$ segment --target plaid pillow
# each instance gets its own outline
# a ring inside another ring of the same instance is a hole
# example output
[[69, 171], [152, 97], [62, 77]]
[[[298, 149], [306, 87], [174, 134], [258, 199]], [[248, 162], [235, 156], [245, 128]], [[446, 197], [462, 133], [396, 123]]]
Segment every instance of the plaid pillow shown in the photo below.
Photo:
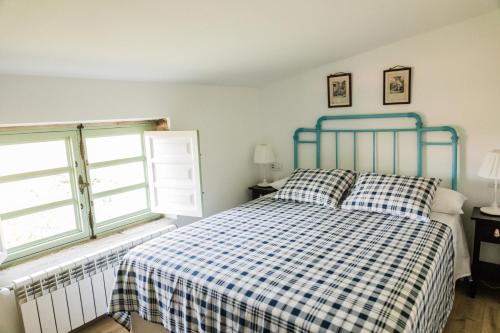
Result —
[[430, 221], [429, 215], [431, 210], [433, 199], [441, 179], [406, 176], [390, 175], [380, 175], [372, 173], [361, 173], [351, 193], [342, 204], [341, 209], [383, 213], [403, 217], [407, 217], [415, 220], [424, 221]]
[[302, 203], [309, 203], [336, 208], [344, 192], [352, 186], [355, 180], [356, 174], [350, 170], [332, 169], [296, 169], [288, 179], [284, 186], [274, 195], [273, 199], [278, 199]]

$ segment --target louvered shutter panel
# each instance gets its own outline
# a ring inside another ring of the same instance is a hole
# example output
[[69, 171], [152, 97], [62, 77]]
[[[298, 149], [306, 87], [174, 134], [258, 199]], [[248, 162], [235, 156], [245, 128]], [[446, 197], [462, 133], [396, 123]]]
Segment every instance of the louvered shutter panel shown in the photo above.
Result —
[[149, 183], [149, 189], [151, 204], [151, 211], [156, 213], [202, 217], [202, 198], [201, 179], [199, 158], [198, 131], [146, 131], [144, 134]]

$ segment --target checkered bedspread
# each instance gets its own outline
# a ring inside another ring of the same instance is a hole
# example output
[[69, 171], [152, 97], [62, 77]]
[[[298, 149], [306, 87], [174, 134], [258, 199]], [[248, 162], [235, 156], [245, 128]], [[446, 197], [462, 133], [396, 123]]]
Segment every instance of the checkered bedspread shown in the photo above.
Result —
[[314, 205], [277, 201], [267, 198], [262, 198], [163, 235], [131, 250], [121, 263], [109, 308], [110, 314], [124, 326], [130, 327], [130, 312], [138, 312], [142, 318], [162, 325], [171, 332], [374, 332], [439, 332], [445, 325], [454, 297], [452, 234], [449, 227], [437, 222], [418, 222], [376, 213], [342, 211]]

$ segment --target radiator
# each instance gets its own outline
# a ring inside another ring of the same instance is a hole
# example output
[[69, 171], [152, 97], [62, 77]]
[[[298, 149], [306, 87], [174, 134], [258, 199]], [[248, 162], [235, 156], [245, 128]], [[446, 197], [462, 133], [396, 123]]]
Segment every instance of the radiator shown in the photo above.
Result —
[[119, 263], [125, 254], [132, 248], [146, 241], [158, 236], [175, 228], [173, 225], [168, 227], [84, 257], [79, 258], [46, 270], [13, 281], [15, 295], [26, 333], [65, 333], [76, 329], [106, 314], [109, 300], [114, 286], [115, 275]]

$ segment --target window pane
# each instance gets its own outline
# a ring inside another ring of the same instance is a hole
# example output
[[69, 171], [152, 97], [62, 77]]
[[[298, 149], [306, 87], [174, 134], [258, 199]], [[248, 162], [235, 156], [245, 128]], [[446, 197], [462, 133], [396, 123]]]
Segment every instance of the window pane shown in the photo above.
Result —
[[110, 196], [97, 199], [94, 200], [95, 216], [98, 224], [102, 222], [121, 216], [147, 209], [148, 207], [146, 189], [144, 188]]
[[89, 163], [93, 163], [140, 156], [142, 156], [142, 136], [139, 134], [132, 134], [128, 135], [124, 135], [103, 137], [87, 138], [86, 142], [88, 159]]
[[57, 175], [33, 178], [23, 180], [4, 183], [0, 183], [0, 196], [3, 200], [0, 200], [0, 214], [40, 205], [72, 198], [71, 185], [68, 173]]
[[128, 186], [145, 182], [144, 167], [143, 161], [119, 165], [100, 168], [90, 170], [92, 193], [98, 193], [114, 189]]
[[66, 154], [66, 146], [64, 140], [58, 140], [56, 141], [38, 142], [30, 143], [16, 144], [0, 145], [0, 176], [4, 176], [9, 175], [41, 170], [68, 166]]
[[7, 248], [18, 246], [59, 234], [76, 229], [77, 227], [74, 209], [73, 205], [69, 205], [54, 209], [7, 220], [1, 221], [2, 225], [3, 236], [6, 243]]

